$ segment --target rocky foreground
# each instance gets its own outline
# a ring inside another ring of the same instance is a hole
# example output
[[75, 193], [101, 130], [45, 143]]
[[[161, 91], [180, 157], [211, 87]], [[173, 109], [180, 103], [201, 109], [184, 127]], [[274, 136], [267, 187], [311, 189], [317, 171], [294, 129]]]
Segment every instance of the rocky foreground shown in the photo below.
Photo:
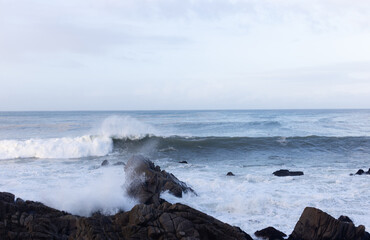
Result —
[[[253, 239], [249, 235], [237, 227], [226, 224], [208, 215], [182, 204], [171, 204], [160, 198], [160, 192], [167, 191], [180, 198], [184, 192], [190, 192], [196, 195], [195, 191], [179, 180], [173, 175], [162, 170], [147, 159], [139, 156], [131, 157], [125, 167], [127, 188], [127, 193], [141, 202], [128, 212], [120, 212], [111, 216], [106, 216], [96, 212], [90, 217], [82, 217], [74, 215], [48, 207], [39, 202], [25, 201], [9, 193], [0, 192], [0, 239], [116, 239], [179, 239], [183, 240], [200, 239], [218, 240], [237, 239]], [[362, 225], [355, 227], [351, 221], [344, 217], [338, 220], [315, 208], [306, 208], [288, 239], [293, 240], [370, 240], [370, 236]], [[283, 239], [286, 235], [272, 228], [256, 232], [256, 236], [267, 239]]]

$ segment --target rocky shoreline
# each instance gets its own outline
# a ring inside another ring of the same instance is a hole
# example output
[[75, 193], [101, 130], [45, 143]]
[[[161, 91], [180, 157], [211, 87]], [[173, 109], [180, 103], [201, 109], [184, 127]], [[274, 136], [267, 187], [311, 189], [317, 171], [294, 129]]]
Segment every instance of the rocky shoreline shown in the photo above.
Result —
[[[11, 193], [0, 192], [0, 239], [56, 239], [60, 240], [81, 239], [178, 239], [184, 240], [197, 239], [221, 240], [234, 239], [249, 240], [253, 238], [239, 228], [220, 221], [202, 212], [180, 203], [172, 204], [160, 198], [160, 193], [166, 191], [177, 197], [182, 197], [183, 193], [189, 192], [196, 194], [194, 190], [178, 179], [172, 174], [161, 169], [148, 159], [140, 156], [133, 156], [125, 166], [127, 190], [129, 195], [139, 200], [140, 203], [127, 212], [120, 212], [111, 216], [106, 216], [97, 212], [90, 217], [83, 217], [74, 215], [48, 207], [39, 202], [27, 201], [17, 198]], [[287, 239], [292, 240], [370, 240], [370, 234], [365, 231], [365, 227], [361, 225], [356, 227], [348, 217], [342, 216], [337, 220], [319, 209], [306, 207], [303, 212], [293, 231]], [[270, 227], [254, 233], [257, 237], [268, 239], [285, 239], [285, 234], [271, 227]]]

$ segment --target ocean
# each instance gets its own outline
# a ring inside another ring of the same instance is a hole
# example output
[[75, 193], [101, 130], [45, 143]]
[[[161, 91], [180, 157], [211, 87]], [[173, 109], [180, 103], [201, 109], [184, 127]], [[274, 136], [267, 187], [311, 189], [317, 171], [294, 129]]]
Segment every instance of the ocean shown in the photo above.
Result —
[[[187, 193], [181, 199], [166, 193], [160, 195], [168, 201], [184, 203], [232, 225], [236, 225], [251, 235], [257, 230], [272, 226], [286, 233], [291, 233], [305, 206], [317, 207], [335, 217], [347, 214], [356, 225], [361, 224], [370, 230], [370, 175], [349, 175], [361, 168], [367, 171], [370, 167], [370, 110], [227, 110], [211, 111], [120, 111], [74, 112], [0, 112], [0, 191], [12, 192], [17, 197], [41, 202], [49, 206], [75, 214], [87, 216], [97, 211], [112, 215], [121, 209], [130, 210], [137, 202], [125, 194], [125, 174], [122, 166], [114, 166], [118, 162], [126, 162], [132, 155], [139, 154], [146, 156], [163, 169], [172, 173], [193, 188], [198, 194]], [[304, 176], [286, 177], [276, 177], [272, 173], [280, 168], [304, 172]], [[107, 160], [111, 163], [106, 167], [100, 167], [103, 160]], [[235, 176], [226, 176], [226, 172], [233, 172]], [[185, 160], [189, 164], [179, 164]]]

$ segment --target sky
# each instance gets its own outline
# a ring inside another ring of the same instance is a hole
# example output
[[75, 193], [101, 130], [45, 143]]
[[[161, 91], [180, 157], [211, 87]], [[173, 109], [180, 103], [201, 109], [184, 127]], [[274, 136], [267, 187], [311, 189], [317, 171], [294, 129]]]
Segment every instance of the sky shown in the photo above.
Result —
[[45, 0], [0, 0], [0, 111], [67, 110], [157, 110], [180, 109], [285, 109], [330, 108], [370, 108], [370, 0], [211, 0]]

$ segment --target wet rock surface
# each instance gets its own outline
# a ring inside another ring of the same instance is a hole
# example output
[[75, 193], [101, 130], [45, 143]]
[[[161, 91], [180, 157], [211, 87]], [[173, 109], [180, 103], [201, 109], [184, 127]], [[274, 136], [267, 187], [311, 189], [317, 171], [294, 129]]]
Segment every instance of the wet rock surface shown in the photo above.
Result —
[[324, 212], [318, 209], [310, 207], [306, 207], [303, 212], [292, 233], [288, 239], [291, 240], [357, 240], [370, 240], [370, 237], [369, 233], [365, 232], [365, 227], [362, 225], [356, 227], [353, 223], [340, 221], [336, 219]]
[[134, 156], [130, 158], [125, 166], [126, 176], [126, 182], [130, 182], [130, 186], [128, 187], [128, 191], [129, 195], [137, 199], [142, 203], [149, 204], [153, 203], [157, 205], [161, 203], [159, 196], [161, 192], [167, 191], [177, 197], [182, 197], [183, 193], [191, 192], [196, 194], [194, 190], [186, 185], [187, 184], [177, 179], [174, 175], [163, 170], [161, 170], [159, 166], [155, 166], [153, 162], [148, 159], [144, 157], [139, 155], [140, 156]]
[[263, 239], [274, 240], [283, 240], [287, 235], [284, 233], [278, 230], [273, 227], [268, 227], [266, 228], [255, 232], [255, 236]]
[[273, 173], [274, 175], [279, 177], [290, 176], [301, 176], [305, 174], [301, 171], [290, 171], [286, 169], [279, 169], [281, 170], [276, 171]]
[[253, 239], [237, 227], [233, 227], [201, 212], [182, 204], [171, 204], [165, 201], [161, 204], [157, 206], [154, 204], [147, 205], [143, 204], [136, 205], [131, 211], [118, 213], [112, 216], [105, 216], [98, 213], [94, 214], [90, 217], [81, 217], [73, 215], [47, 207], [41, 203], [29, 201], [14, 201], [14, 195], [7, 193], [0, 193], [0, 239], [66, 239], [70, 240], [75, 239], [186, 239], [249, 239]]

